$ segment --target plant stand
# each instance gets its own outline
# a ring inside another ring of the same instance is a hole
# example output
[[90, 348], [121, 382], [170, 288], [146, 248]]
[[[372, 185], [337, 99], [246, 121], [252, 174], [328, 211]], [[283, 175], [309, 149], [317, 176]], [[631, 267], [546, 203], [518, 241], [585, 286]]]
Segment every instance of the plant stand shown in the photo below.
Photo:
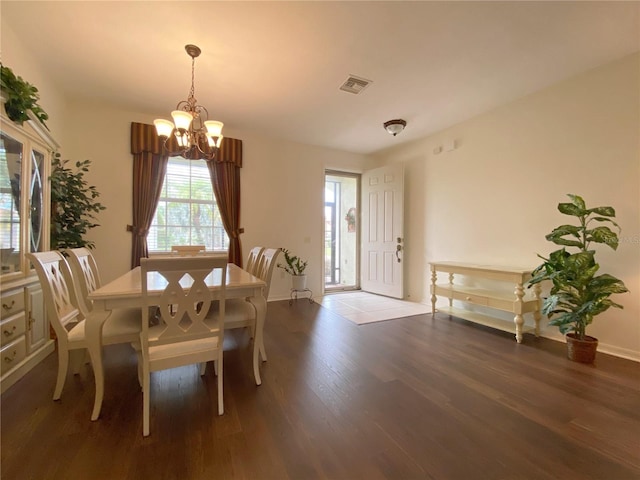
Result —
[[291, 294], [289, 302], [290, 307], [293, 303], [295, 299], [296, 302], [299, 294], [300, 296], [301, 294], [302, 298], [306, 298], [304, 296], [308, 294], [308, 299], [309, 303], [313, 304], [314, 303], [312, 291], [307, 288], [300, 290], [295, 289], [291, 289]]

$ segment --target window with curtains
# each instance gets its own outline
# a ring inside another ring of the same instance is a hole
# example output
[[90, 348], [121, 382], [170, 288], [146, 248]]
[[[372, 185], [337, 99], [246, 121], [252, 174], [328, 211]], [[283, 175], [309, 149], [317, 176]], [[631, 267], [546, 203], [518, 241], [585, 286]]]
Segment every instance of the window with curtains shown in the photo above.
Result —
[[213, 191], [208, 169], [204, 160], [188, 160], [181, 157], [170, 157], [168, 163], [164, 183], [156, 211], [147, 238], [149, 252], [169, 252], [172, 245], [206, 245], [207, 250], [226, 250], [229, 246], [229, 240], [223, 226]]

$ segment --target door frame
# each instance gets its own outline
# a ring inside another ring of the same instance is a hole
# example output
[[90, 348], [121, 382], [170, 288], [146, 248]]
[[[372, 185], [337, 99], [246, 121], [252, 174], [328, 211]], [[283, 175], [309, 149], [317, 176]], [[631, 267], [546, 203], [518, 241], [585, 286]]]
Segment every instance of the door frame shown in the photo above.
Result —
[[[338, 285], [334, 287], [327, 288], [324, 272], [325, 252], [325, 246], [324, 242], [325, 234], [325, 201], [324, 194], [322, 199], [323, 211], [323, 226], [322, 233], [323, 237], [322, 246], [322, 263], [323, 267], [322, 282], [322, 288], [323, 294], [328, 293], [335, 293], [339, 292], [360, 290], [361, 286], [361, 270], [360, 266], [361, 248], [360, 216], [361, 204], [361, 173], [357, 173], [337, 170], [333, 169], [325, 169], [323, 185], [326, 185], [327, 176], [334, 176], [352, 178], [356, 180], [356, 194], [355, 198], [357, 215], [356, 216], [356, 231], [355, 229], [356, 240], [355, 238], [356, 248], [353, 261], [355, 262], [355, 285], [343, 286]], [[339, 222], [339, 217], [336, 221]]]

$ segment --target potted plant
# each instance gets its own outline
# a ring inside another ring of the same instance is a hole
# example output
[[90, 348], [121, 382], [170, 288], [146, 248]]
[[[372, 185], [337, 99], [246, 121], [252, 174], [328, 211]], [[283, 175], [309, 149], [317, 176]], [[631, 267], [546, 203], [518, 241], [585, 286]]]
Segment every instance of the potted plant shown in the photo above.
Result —
[[52, 160], [51, 189], [51, 249], [77, 248], [81, 247], [94, 248], [94, 242], [88, 241], [84, 237], [88, 230], [97, 226], [95, 214], [107, 208], [96, 200], [100, 195], [95, 186], [90, 186], [83, 175], [88, 172], [91, 164], [90, 160], [79, 161], [75, 163], [75, 170], [67, 166], [68, 160], [60, 161], [60, 154], [56, 152]]
[[292, 276], [292, 289], [299, 291], [305, 290], [306, 286], [306, 274], [304, 274], [308, 261], [303, 261], [297, 256], [292, 254], [289, 250], [282, 248], [283, 256], [284, 254], [285, 264], [278, 263], [277, 267], [282, 269]]
[[0, 64], [0, 92], [4, 100], [4, 105], [8, 118], [20, 125], [25, 121], [30, 120], [27, 111], [30, 110], [48, 131], [48, 128], [45, 122], [49, 118], [46, 112], [38, 105], [39, 97], [38, 89], [34, 86], [23, 80], [20, 76], [16, 76], [10, 68]]
[[592, 363], [595, 358], [598, 340], [586, 334], [586, 327], [591, 324], [595, 316], [612, 307], [624, 308], [608, 298], [612, 295], [629, 291], [622, 281], [608, 274], [598, 274], [599, 266], [595, 259], [595, 250], [591, 249], [592, 244], [604, 244], [616, 251], [619, 241], [617, 233], [602, 223], [608, 223], [620, 232], [620, 228], [614, 220], [616, 211], [610, 206], [587, 208], [584, 200], [580, 196], [569, 194], [571, 203], [559, 203], [557, 208], [561, 213], [575, 218], [577, 225], [561, 225], [546, 235], [546, 239], [563, 247], [550, 253], [548, 258], [537, 255], [545, 261], [533, 271], [529, 286], [548, 280], [551, 284], [550, 294], [544, 299], [542, 311], [550, 320], [549, 324], [558, 327], [561, 333], [566, 335], [568, 350], [568, 357], [572, 360], [585, 363]]

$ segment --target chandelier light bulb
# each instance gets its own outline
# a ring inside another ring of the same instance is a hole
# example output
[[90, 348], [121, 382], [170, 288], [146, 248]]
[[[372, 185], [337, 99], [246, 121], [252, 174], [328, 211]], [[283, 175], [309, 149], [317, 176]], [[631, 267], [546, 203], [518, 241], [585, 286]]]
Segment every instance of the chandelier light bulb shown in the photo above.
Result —
[[171, 114], [174, 120], [175, 125], [176, 129], [189, 130], [193, 119], [193, 115], [188, 112], [179, 110], [175, 110]]
[[174, 124], [168, 120], [164, 119], [155, 119], [154, 122], [158, 136], [163, 137], [169, 137], [172, 133], [174, 128]]
[[204, 124], [207, 129], [207, 135], [215, 137], [217, 137], [221, 136], [222, 129], [224, 125], [223, 122], [215, 121], [205, 121]]

